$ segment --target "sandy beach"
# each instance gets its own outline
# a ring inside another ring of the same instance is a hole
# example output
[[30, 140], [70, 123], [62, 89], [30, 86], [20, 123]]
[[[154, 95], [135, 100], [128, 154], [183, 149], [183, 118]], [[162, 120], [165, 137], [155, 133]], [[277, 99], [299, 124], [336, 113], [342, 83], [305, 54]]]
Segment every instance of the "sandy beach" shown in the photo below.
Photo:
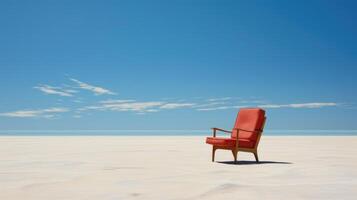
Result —
[[204, 136], [91, 136], [30, 136], [26, 137], [2, 136], [0, 140], [0, 200], [56, 200], [61, 199], [72, 200], [123, 199], [222, 199], [226, 198], [249, 199], [355, 199], [357, 194], [357, 137], [349, 136], [329, 136], [325, 137], [317, 136], [263, 136], [261, 142], [259, 150], [261, 163], [256, 165], [253, 154], [242, 153], [238, 155], [239, 164], [231, 164], [232, 156], [229, 151], [217, 151], [215, 164], [211, 162], [211, 146], [204, 144]]

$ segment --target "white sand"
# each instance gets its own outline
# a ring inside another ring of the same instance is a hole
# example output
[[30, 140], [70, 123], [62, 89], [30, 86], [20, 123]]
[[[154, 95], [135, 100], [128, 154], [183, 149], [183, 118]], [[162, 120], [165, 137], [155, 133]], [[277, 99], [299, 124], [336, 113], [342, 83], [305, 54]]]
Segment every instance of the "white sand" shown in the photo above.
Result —
[[[102, 137], [79, 137], [75, 136], [59, 137], [8, 137], [2, 136], [0, 140], [0, 200], [22, 199], [31, 200], [55, 200], [59, 199], [72, 200], [91, 199], [95, 200], [118, 199], [222, 199], [226, 198], [245, 199], [357, 199], [357, 137], [319, 137], [263, 136], [259, 151], [262, 164], [255, 164], [253, 154], [243, 153], [237, 156], [240, 161], [245, 161], [237, 165], [211, 162], [211, 147], [204, 143], [204, 137], [168, 137], [159, 136], [137, 137], [106, 136]], [[231, 161], [233, 158], [230, 151], [217, 151], [216, 157], [217, 161]]]

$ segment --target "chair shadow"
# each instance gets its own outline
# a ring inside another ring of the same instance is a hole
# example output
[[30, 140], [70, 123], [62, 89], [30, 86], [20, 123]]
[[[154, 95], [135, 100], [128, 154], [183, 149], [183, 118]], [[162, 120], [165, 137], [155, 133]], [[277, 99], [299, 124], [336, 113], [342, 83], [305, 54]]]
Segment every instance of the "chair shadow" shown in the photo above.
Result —
[[258, 161], [260, 162], [252, 161], [236, 161], [238, 162], [230, 161], [218, 161], [217, 163], [233, 165], [252, 165], [269, 164], [294, 164], [290, 162], [269, 161]]

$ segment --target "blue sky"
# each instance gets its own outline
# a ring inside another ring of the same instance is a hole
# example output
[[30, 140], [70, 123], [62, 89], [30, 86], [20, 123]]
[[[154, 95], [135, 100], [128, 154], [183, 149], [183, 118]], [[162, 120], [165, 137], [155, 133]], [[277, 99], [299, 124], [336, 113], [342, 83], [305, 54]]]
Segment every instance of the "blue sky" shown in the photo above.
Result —
[[352, 1], [157, 1], [8, 1], [0, 1], [0, 93], [0, 130], [127, 129], [207, 129], [214, 126], [232, 128], [237, 109], [244, 107], [260, 106], [267, 110], [267, 129], [357, 129], [356, 116], [357, 56], [357, 4]]

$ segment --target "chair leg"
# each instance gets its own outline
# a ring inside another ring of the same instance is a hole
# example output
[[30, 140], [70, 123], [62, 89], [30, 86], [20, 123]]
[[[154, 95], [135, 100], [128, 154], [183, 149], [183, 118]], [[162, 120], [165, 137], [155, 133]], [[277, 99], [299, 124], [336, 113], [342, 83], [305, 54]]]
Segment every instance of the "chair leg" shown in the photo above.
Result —
[[215, 158], [215, 154], [216, 148], [214, 147], [212, 147], [212, 162], [214, 162]]
[[258, 163], [259, 161], [257, 152], [254, 153], [254, 154], [256, 162]]
[[237, 157], [238, 151], [232, 150], [232, 153], [234, 157], [234, 161], [236, 164], [237, 161]]

